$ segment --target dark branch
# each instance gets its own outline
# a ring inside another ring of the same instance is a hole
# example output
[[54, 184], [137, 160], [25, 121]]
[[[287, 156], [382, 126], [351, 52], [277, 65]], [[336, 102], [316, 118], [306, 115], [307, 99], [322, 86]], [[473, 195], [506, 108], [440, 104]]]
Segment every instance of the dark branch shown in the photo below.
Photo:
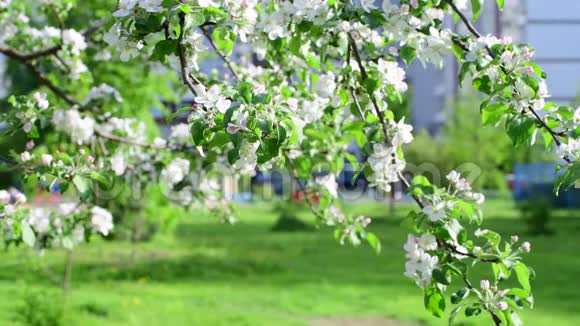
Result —
[[229, 60], [222, 52], [218, 50], [217, 46], [211, 36], [208, 29], [201, 27], [200, 28], [207, 39], [216, 53], [218, 54], [227, 66], [237, 83], [238, 81], [239, 83], [239, 77], [233, 68], [232, 64]]
[[[388, 134], [388, 128], [385, 116], [381, 110], [374, 95], [369, 93], [369, 96], [373, 105], [375, 112], [377, 115], [382, 128], [383, 135], [388, 146], [393, 146], [389, 135]], [[361, 77], [363, 81], [367, 80], [368, 76], [360, 55], [360, 53], [352, 36], [348, 34], [350, 46], [354, 55], [355, 60], [361, 72]], [[410, 185], [406, 178], [402, 174], [401, 172], [398, 172], [397, 175], [401, 183], [404, 185], [405, 189], [409, 189]], [[424, 204], [422, 202], [417, 196], [413, 195], [414, 200], [420, 208], [424, 208]]]
[[[459, 17], [464, 24], [472, 35], [478, 38], [482, 37], [481, 33], [477, 30], [471, 22], [458, 8], [452, 0], [445, 0], [450, 6], [453, 10]], [[559, 134], [547, 125], [545, 121], [539, 116], [532, 106], [527, 107], [528, 110], [540, 124], [543, 128], [549, 132], [554, 141], [554, 142], [559, 147], [562, 143], [559, 137]], [[488, 53], [491, 57], [495, 59], [497, 55], [490, 47], [486, 45], [485, 48]], [[500, 65], [501, 68], [505, 74], [509, 74], [508, 73], [504, 66]], [[567, 156], [563, 159], [570, 163], [571, 161]]]
[[179, 59], [182, 78], [183, 82], [195, 96], [197, 93], [193, 83], [191, 74], [187, 70], [187, 62], [185, 53], [185, 49], [182, 43], [184, 38], [185, 20], [185, 14], [180, 12], [179, 17], [180, 31], [177, 42], [178, 54]]

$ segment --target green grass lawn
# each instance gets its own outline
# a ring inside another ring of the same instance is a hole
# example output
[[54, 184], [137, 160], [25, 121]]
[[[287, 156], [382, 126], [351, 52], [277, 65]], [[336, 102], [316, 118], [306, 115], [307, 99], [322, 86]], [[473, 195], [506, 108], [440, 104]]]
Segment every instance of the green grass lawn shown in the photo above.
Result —
[[[307, 325], [324, 318], [355, 318], [392, 319], [426, 325], [446, 325], [448, 320], [433, 317], [423, 310], [422, 291], [403, 276], [404, 262], [402, 246], [407, 236], [399, 224], [408, 207], [398, 207], [394, 216], [386, 206], [378, 204], [351, 206], [348, 210], [364, 213], [376, 218], [371, 228], [382, 239], [383, 251], [378, 257], [369, 247], [341, 246], [332, 239], [332, 229], [323, 228], [308, 232], [276, 233], [269, 231], [277, 216], [270, 204], [240, 206], [240, 222], [234, 226], [217, 224], [213, 219], [193, 213], [183, 218], [171, 233], [159, 236], [156, 240], [133, 247], [130, 243], [97, 241], [77, 249], [74, 255], [73, 281], [66, 307], [66, 325]], [[485, 225], [498, 230], [505, 236], [515, 233], [532, 242], [532, 253], [527, 261], [538, 273], [533, 285], [537, 309], [523, 314], [526, 325], [580, 325], [580, 298], [578, 277], [580, 270], [580, 222], [577, 211], [557, 213], [552, 224], [557, 233], [550, 237], [533, 237], [526, 235], [526, 225], [520, 220], [511, 202], [506, 200], [492, 200], [487, 206]], [[63, 272], [64, 253], [55, 249], [38, 258], [31, 250], [9, 248], [0, 258], [0, 325], [17, 325], [15, 312], [22, 305], [24, 292], [44, 289], [54, 294], [52, 300], [58, 300], [59, 288], [50, 281], [47, 270], [59, 276]], [[485, 316], [475, 320], [464, 320], [466, 325], [490, 325], [492, 321]], [[306, 210], [300, 210], [300, 216], [305, 220], [313, 220]]]

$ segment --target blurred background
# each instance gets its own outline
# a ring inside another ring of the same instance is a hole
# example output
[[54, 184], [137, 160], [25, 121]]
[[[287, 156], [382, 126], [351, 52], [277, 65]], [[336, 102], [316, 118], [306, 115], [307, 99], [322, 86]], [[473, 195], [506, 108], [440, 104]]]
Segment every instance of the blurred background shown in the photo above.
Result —
[[[392, 193], [381, 193], [369, 188], [363, 176], [352, 180], [353, 172], [348, 163], [339, 178], [340, 196], [346, 212], [366, 215], [374, 219], [369, 229], [380, 237], [384, 251], [378, 256], [369, 247], [342, 246], [333, 239], [332, 230], [317, 224], [284, 171], [238, 180], [224, 179], [222, 185], [228, 198], [235, 202], [239, 222], [233, 225], [224, 225], [198, 211], [172, 206], [155, 185], [140, 194], [125, 192], [109, 207], [116, 217], [114, 235], [76, 248], [72, 254], [56, 249], [40, 253], [25, 248], [7, 248], [0, 257], [0, 325], [224, 325], [445, 325], [448, 321], [430, 316], [422, 307], [423, 292], [403, 276], [404, 258], [402, 247], [407, 234], [400, 224], [413, 205], [396, 184]], [[498, 231], [505, 237], [515, 234], [533, 245], [528, 262], [538, 273], [533, 285], [537, 309], [522, 314], [527, 325], [580, 325], [580, 295], [576, 278], [580, 273], [580, 193], [575, 188], [556, 197], [552, 194], [556, 156], [545, 152], [543, 145], [514, 149], [503, 128], [481, 128], [478, 96], [457, 86], [458, 65], [450, 56], [441, 70], [416, 63], [408, 69], [410, 92], [404, 103], [393, 109], [397, 117], [407, 116], [415, 128], [415, 141], [407, 147], [408, 175], [426, 173], [435, 183], [444, 185], [444, 177], [452, 168], [461, 171], [487, 198], [484, 210], [485, 226]], [[554, 102], [564, 104], [577, 103], [580, 78], [580, 2], [576, 0], [507, 0], [503, 13], [498, 12], [494, 1], [488, 1], [477, 28], [485, 34], [511, 37], [514, 42], [530, 43], [536, 48], [535, 59], [548, 73], [548, 83]], [[127, 76], [140, 81], [138, 86], [122, 88], [126, 111], [144, 118], [162, 134], [169, 128], [162, 116], [192, 99], [177, 97], [168, 90], [177, 79], [141, 69], [108, 63], [109, 84], [120, 86], [131, 82]], [[15, 63], [0, 56], [0, 110], [5, 110], [6, 95], [27, 93], [39, 87], [33, 77]], [[66, 200], [66, 196], [42, 193], [35, 185], [24, 182], [17, 170], [0, 174], [0, 189], [15, 187], [32, 198], [30, 205], [51, 205]], [[83, 16], [96, 12], [104, 17], [116, 0], [80, 5], [69, 26], [83, 26]], [[11, 150], [21, 152], [26, 143], [22, 134], [0, 139], [0, 157], [8, 157]], [[484, 316], [476, 320], [459, 319], [461, 325], [491, 325]], [[490, 270], [480, 270], [481, 277], [490, 277]], [[461, 25], [448, 27], [464, 33]], [[217, 67], [210, 62], [203, 70]]]

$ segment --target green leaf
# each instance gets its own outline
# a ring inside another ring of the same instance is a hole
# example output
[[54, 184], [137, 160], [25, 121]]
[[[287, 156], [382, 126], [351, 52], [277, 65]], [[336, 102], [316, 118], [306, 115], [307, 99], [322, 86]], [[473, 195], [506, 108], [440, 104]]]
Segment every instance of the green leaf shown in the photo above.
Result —
[[190, 132], [192, 136], [195, 146], [199, 146], [205, 143], [204, 130], [206, 129], [206, 125], [202, 119], [198, 119], [193, 121], [190, 126]]
[[94, 171], [89, 174], [90, 179], [91, 179], [95, 181], [104, 188], [109, 190], [112, 185], [112, 181], [104, 175], [101, 174], [95, 171]]
[[467, 317], [476, 316], [480, 314], [481, 312], [481, 308], [477, 307], [467, 307], [465, 310], [465, 314]]
[[249, 104], [252, 103], [252, 85], [247, 82], [243, 82], [238, 85], [238, 91], [240, 96], [241, 96], [245, 103]]
[[183, 107], [182, 107], [175, 112], [167, 116], [166, 120], [168, 123], [172, 121], [178, 116], [186, 112], [188, 112], [192, 110], [192, 107], [190, 106], [185, 106]]
[[491, 245], [495, 247], [495, 246], [499, 245], [499, 244], [501, 240], [501, 236], [497, 233], [493, 231], [489, 230], [483, 230], [479, 229], [475, 231], [476, 238], [477, 237], [482, 237], [486, 238]]
[[514, 146], [518, 147], [529, 142], [536, 128], [536, 125], [534, 120], [525, 116], [518, 115], [506, 121], [506, 128], [508, 134], [512, 140]]
[[548, 76], [547, 75], [543, 70], [537, 63], [533, 62], [528, 62], [527, 64], [532, 67], [533, 70], [536, 75], [541, 78], [544, 79]]
[[200, 26], [204, 24], [206, 20], [205, 16], [200, 12], [193, 12], [188, 16], [191, 21], [191, 26], [194, 27]]
[[518, 288], [512, 288], [508, 291], [507, 295], [512, 295], [520, 298], [521, 299], [527, 299], [530, 295], [528, 292], [522, 289]]
[[380, 87], [380, 83], [377, 79], [369, 78], [363, 81], [363, 85], [368, 94], [371, 94]]
[[444, 285], [448, 285], [450, 284], [450, 280], [445, 274], [442, 270], [438, 269], [434, 269], [432, 275], [433, 279], [437, 282]]
[[461, 66], [458, 78], [459, 86], [462, 87], [465, 77], [471, 70], [471, 66], [474, 65], [472, 62], [464, 62]]
[[569, 166], [568, 166], [564, 172], [557, 177], [554, 187], [554, 191], [555, 195], [558, 195], [561, 188], [567, 190], [571, 187], [576, 184], [579, 179], [580, 181], [580, 163], [576, 162]]
[[481, 12], [481, 11], [483, 4], [483, 0], [471, 0], [472, 8], [472, 12], [473, 14], [472, 19], [473, 21], [477, 20]]
[[491, 79], [487, 76], [481, 76], [483, 77], [475, 78], [472, 83], [474, 88], [479, 91], [486, 94], [490, 95], [492, 92], [492, 83]]
[[177, 41], [175, 40], [161, 40], [156, 44], [153, 52], [152, 59], [157, 60], [164, 62], [167, 55], [175, 54], [177, 50]]
[[412, 63], [416, 56], [416, 49], [413, 47], [408, 45], [404, 45], [399, 51], [400, 56], [408, 66]]
[[502, 103], [493, 103], [488, 105], [483, 108], [481, 113], [482, 115], [482, 123], [485, 125], [494, 125], [499, 122], [507, 110], [507, 106]]
[[449, 318], [449, 326], [451, 326], [455, 325], [454, 322], [455, 319], [460, 310], [463, 308], [463, 305], [458, 305], [460, 306], [455, 307], [452, 311]]
[[302, 43], [301, 38], [299, 33], [297, 33], [290, 41], [288, 45], [291, 53], [299, 57], [302, 57], [300, 50]]
[[72, 181], [78, 192], [81, 199], [82, 200], [87, 199], [91, 194], [92, 185], [89, 179], [84, 177], [80, 175], [75, 175]]
[[31, 227], [28, 223], [24, 222], [21, 224], [22, 230], [22, 238], [24, 243], [31, 247], [33, 247], [35, 243], [36, 239], [36, 237]]
[[519, 283], [525, 291], [529, 294], [531, 290], [530, 281], [530, 274], [528, 269], [526, 265], [525, 264], [520, 262], [516, 265], [513, 268], [515, 272]]
[[230, 30], [220, 27], [216, 27], [212, 34], [212, 38], [214, 41], [218, 50], [223, 52], [227, 56], [232, 52], [235, 42], [236, 38], [236, 34]]
[[503, 10], [504, 6], [504, 0], [496, 0], [497, 4], [498, 7], [500, 11]]
[[439, 318], [443, 316], [446, 305], [445, 303], [445, 299], [441, 291], [437, 288], [427, 288], [425, 291], [424, 302], [425, 308], [435, 316]]
[[187, 14], [188, 13], [192, 11], [191, 6], [187, 4], [184, 4], [179, 7], [180, 11]]
[[366, 235], [366, 239], [369, 244], [375, 251], [378, 255], [380, 253], [382, 248], [381, 245], [380, 241], [376, 235], [372, 233], [367, 233]]
[[524, 77], [523, 80], [534, 92], [535, 93], [537, 92], [539, 88], [539, 84], [538, 80], [532, 77], [528, 76], [526, 77]]
[[469, 289], [467, 288], [462, 288], [451, 295], [451, 303], [453, 304], [457, 304], [466, 298], [469, 294]]
[[238, 148], [234, 148], [227, 152], [227, 154], [228, 162], [232, 165], [237, 161], [238, 161], [240, 157], [240, 153]]

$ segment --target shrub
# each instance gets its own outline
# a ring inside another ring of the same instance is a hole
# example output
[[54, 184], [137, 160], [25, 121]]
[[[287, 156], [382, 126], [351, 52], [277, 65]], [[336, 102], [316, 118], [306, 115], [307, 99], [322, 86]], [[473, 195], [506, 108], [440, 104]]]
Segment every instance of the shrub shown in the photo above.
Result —
[[17, 316], [17, 320], [26, 325], [33, 326], [58, 326], [64, 324], [64, 315], [63, 304], [60, 296], [49, 292], [45, 290], [27, 290], [23, 296], [23, 301], [20, 307], [16, 310]]

